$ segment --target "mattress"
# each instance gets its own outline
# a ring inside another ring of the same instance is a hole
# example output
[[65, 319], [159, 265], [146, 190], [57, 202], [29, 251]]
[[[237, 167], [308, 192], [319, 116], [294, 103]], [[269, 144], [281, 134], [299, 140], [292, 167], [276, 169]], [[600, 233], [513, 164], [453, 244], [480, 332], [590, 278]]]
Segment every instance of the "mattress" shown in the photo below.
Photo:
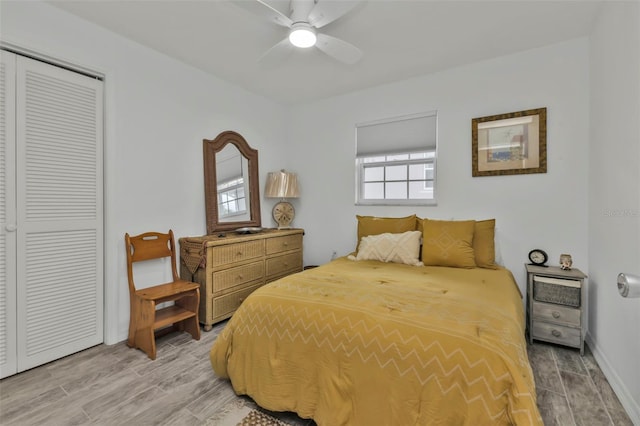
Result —
[[542, 423], [537, 407], [534, 380], [527, 356], [524, 332], [525, 320], [521, 295], [510, 271], [475, 268], [421, 267], [373, 261], [356, 261], [340, 258], [325, 265], [283, 278], [258, 289], [245, 300], [216, 339], [210, 353], [212, 367], [218, 376], [230, 379], [236, 394], [251, 396], [261, 407], [274, 411], [292, 411], [304, 418], [313, 418], [319, 426], [360, 425], [533, 425]]

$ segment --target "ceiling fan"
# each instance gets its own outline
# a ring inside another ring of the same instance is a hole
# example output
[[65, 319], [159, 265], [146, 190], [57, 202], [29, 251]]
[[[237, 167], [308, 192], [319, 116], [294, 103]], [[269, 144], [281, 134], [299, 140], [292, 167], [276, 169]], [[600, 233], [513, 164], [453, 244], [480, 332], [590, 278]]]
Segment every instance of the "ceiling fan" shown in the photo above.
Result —
[[360, 3], [359, 1], [311, 0], [290, 0], [289, 17], [263, 0], [242, 0], [233, 3], [264, 17], [276, 24], [289, 29], [288, 36], [268, 50], [259, 60], [263, 60], [268, 57], [272, 60], [278, 60], [289, 54], [295, 48], [309, 48], [314, 46], [326, 54], [341, 62], [348, 64], [354, 64], [360, 60], [364, 53], [360, 49], [345, 41], [317, 31], [321, 28], [343, 16]]

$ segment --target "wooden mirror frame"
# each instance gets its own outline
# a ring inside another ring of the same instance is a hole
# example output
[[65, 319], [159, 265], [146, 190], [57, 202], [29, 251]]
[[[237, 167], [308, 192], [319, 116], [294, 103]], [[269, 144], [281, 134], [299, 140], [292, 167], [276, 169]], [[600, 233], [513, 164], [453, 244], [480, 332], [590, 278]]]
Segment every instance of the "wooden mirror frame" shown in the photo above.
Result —
[[[244, 138], [235, 131], [226, 131], [221, 133], [213, 140], [204, 139], [203, 144], [205, 200], [207, 232], [208, 235], [223, 231], [230, 231], [244, 227], [261, 227], [261, 219], [258, 165], [258, 151], [250, 147]], [[227, 222], [220, 222], [218, 209], [217, 194], [216, 153], [220, 152], [228, 144], [233, 144], [248, 161], [249, 179], [249, 203], [250, 219], [245, 221]]]

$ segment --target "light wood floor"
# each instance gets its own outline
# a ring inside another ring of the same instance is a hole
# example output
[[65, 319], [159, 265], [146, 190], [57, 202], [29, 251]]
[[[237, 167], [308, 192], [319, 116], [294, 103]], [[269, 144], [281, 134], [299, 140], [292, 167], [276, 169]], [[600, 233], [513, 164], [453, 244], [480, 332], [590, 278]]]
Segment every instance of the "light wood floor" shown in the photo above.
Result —
[[[141, 351], [128, 348], [124, 343], [110, 346], [101, 345], [0, 381], [0, 424], [5, 425], [190, 425], [201, 425], [223, 407], [238, 398], [227, 381], [216, 378], [210, 366], [208, 352], [216, 336], [226, 323], [220, 323], [210, 332], [203, 332], [201, 341], [193, 341], [187, 333], [172, 334], [159, 339], [158, 358], [152, 362]], [[577, 350], [539, 343], [529, 347], [529, 356], [535, 373], [540, 411], [547, 426], [590, 425], [633, 425], [629, 419], [589, 351], [581, 358]], [[276, 416], [295, 425], [314, 426], [314, 421], [301, 419], [290, 413], [281, 413]]]

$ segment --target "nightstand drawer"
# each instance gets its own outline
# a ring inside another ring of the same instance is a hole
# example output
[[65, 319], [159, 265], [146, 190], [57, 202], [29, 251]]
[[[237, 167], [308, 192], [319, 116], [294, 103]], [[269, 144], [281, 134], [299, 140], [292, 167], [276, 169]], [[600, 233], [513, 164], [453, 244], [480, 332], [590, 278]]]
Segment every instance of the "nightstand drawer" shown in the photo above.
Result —
[[269, 255], [292, 250], [300, 250], [302, 247], [302, 235], [288, 235], [290, 236], [285, 236], [268, 239], [266, 242], [266, 254]]
[[238, 267], [231, 268], [213, 273], [212, 285], [214, 294], [243, 284], [262, 279], [264, 275], [264, 261], [258, 261]]
[[578, 328], [574, 328], [538, 321], [534, 321], [532, 335], [534, 339], [539, 339], [556, 343], [575, 347], [581, 345], [581, 330]]
[[535, 275], [533, 278], [533, 300], [575, 307], [579, 307], [581, 303], [581, 282], [577, 280], [565, 279]]
[[535, 320], [544, 320], [559, 323], [566, 325], [575, 326], [579, 327], [581, 324], [581, 310], [559, 305], [543, 303], [534, 301], [533, 304], [533, 315]]

